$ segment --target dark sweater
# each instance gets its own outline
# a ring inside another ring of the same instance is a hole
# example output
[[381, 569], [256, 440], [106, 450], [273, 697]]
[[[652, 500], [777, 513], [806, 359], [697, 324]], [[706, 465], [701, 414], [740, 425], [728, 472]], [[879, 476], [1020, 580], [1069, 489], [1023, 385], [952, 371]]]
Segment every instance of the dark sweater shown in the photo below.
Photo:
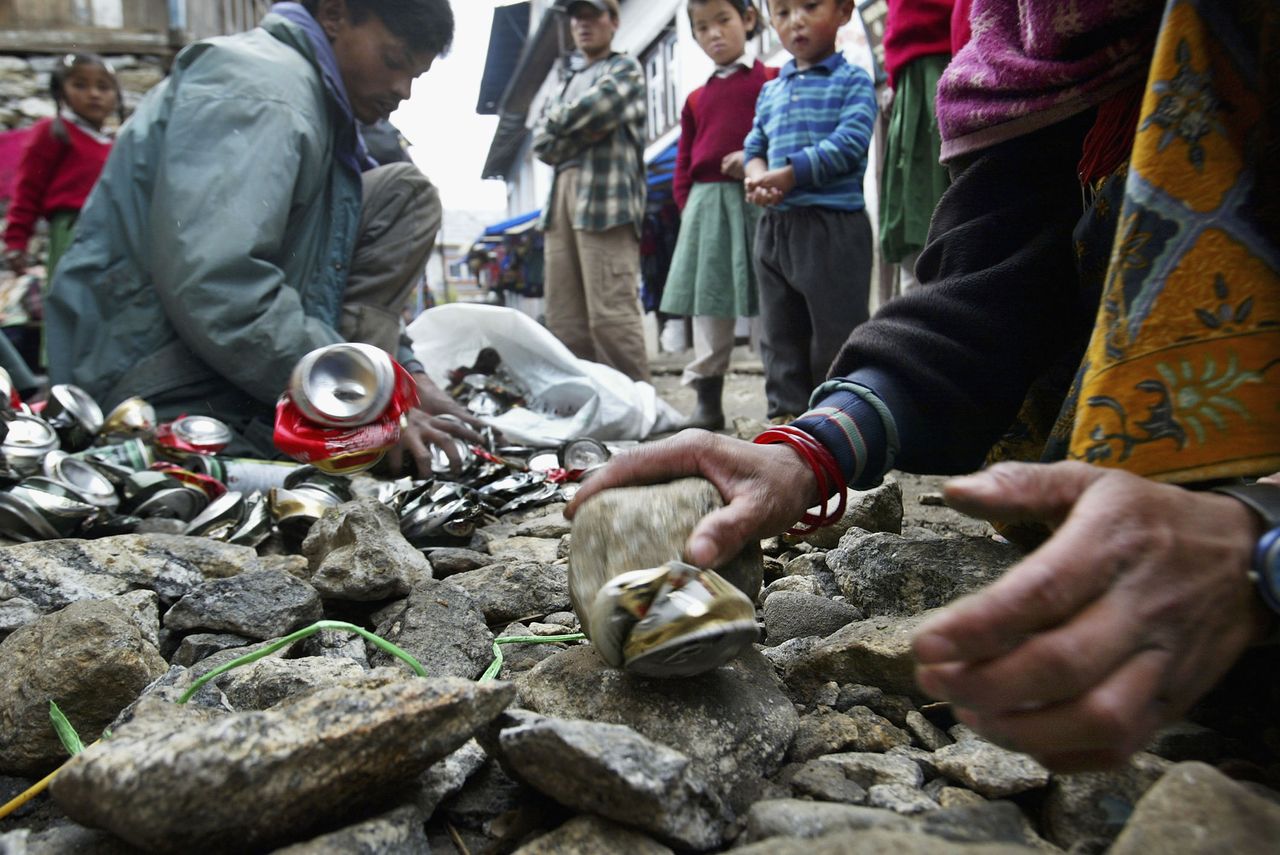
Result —
[[[935, 210], [928, 242], [916, 267], [923, 286], [887, 303], [872, 319], [856, 328], [831, 368], [831, 377], [845, 377], [873, 390], [888, 406], [901, 444], [894, 466], [910, 472], [949, 474], [973, 471], [1013, 421], [1033, 382], [1055, 363], [1080, 359], [1096, 316], [1098, 289], [1082, 288], [1072, 236], [1082, 214], [1076, 170], [1084, 136], [1095, 118], [1091, 112], [994, 147], [952, 164], [953, 182]], [[867, 409], [851, 406], [857, 396], [841, 391], [814, 404], [862, 413], [854, 419], [867, 419]], [[797, 426], [819, 434], [814, 416], [798, 419]], [[839, 458], [849, 452], [829, 440], [825, 442]], [[871, 459], [884, 456], [873, 449]]]
[[764, 84], [777, 76], [778, 69], [764, 66], [758, 59], [751, 69], [743, 69], [724, 78], [713, 76], [703, 85], [689, 95], [683, 108], [676, 166], [673, 178], [673, 193], [678, 206], [683, 210], [694, 182], [728, 182], [736, 180], [720, 172], [724, 156], [743, 149], [743, 142], [751, 129], [757, 98]]

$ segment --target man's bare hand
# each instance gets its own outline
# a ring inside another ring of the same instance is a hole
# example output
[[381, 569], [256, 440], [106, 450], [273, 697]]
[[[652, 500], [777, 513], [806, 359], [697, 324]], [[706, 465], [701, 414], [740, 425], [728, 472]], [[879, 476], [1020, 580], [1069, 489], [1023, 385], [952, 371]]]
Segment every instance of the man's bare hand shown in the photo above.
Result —
[[749, 540], [779, 534], [799, 519], [809, 507], [819, 504], [816, 481], [808, 465], [790, 448], [780, 445], [758, 445], [701, 430], [686, 430], [669, 439], [635, 448], [613, 458], [602, 470], [586, 480], [565, 511], [570, 519], [585, 502], [604, 489], [665, 482], [688, 476], [701, 476], [714, 483], [727, 505], [709, 514], [693, 529], [685, 549], [685, 559], [700, 567], [716, 567], [735, 556]]
[[726, 176], [740, 181], [745, 179], [746, 175], [745, 171], [744, 152], [740, 150], [726, 155], [722, 158], [721, 169], [722, 174]]
[[1071, 771], [1115, 766], [1144, 746], [1157, 728], [1183, 714], [1267, 628], [1269, 618], [1246, 575], [1261, 522], [1238, 501], [1215, 493], [1194, 492], [1122, 472], [1076, 463], [1047, 465], [1003, 464], [947, 484], [947, 502], [968, 514], [1004, 521], [1042, 521], [1056, 529], [1052, 537], [987, 589], [958, 601], [920, 627], [914, 640], [918, 684], [932, 697], [951, 701], [959, 719], [1006, 747], [1031, 754], [1054, 770]]

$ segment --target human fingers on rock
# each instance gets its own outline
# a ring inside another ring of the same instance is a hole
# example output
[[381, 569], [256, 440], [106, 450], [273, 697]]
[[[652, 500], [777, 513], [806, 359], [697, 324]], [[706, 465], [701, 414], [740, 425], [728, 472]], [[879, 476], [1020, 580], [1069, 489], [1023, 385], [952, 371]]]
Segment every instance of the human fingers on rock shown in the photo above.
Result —
[[1124, 592], [1111, 592], [1090, 604], [1066, 624], [1032, 635], [1008, 652], [985, 661], [953, 662], [919, 666], [916, 682], [930, 695], [964, 707], [995, 713], [1061, 703], [1089, 692], [1146, 644], [1147, 631], [1138, 618], [1137, 609]]
[[583, 503], [601, 491], [617, 487], [661, 483], [685, 476], [702, 474], [704, 462], [714, 451], [716, 435], [704, 430], [688, 429], [662, 441], [645, 444], [616, 455], [601, 469], [584, 482], [566, 508], [565, 515], [571, 519]]
[[1068, 515], [1078, 499], [1089, 486], [1108, 474], [1108, 470], [1082, 463], [1070, 461], [1052, 464], [999, 463], [971, 475], [950, 479], [944, 486], [944, 496], [948, 505], [968, 515], [994, 521], [1009, 522], [1034, 521], [1057, 525]]
[[1153, 648], [1138, 652], [1126, 661], [1102, 682], [1085, 694], [1066, 702], [1028, 710], [993, 714], [962, 708], [955, 710], [958, 719], [993, 741], [1011, 750], [1027, 753], [1044, 762], [1063, 755], [1097, 755], [1101, 758], [1125, 758], [1138, 751], [1174, 712], [1163, 693], [1172, 659], [1170, 651]]

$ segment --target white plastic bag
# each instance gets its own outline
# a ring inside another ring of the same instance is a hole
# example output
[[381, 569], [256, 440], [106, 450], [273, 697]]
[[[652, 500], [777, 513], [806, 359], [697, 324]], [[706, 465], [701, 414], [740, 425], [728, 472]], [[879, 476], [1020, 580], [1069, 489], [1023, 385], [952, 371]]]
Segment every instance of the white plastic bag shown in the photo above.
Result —
[[446, 373], [456, 367], [473, 364], [481, 348], [492, 347], [500, 354], [504, 368], [528, 393], [528, 407], [515, 408], [502, 415], [487, 420], [512, 442], [549, 448], [571, 438], [592, 437], [601, 440], [641, 440], [653, 433], [675, 429], [680, 419], [678, 412], [658, 397], [652, 384], [632, 380], [613, 368], [575, 357], [554, 335], [528, 316], [511, 308], [457, 303], [435, 307], [421, 314], [408, 328], [416, 358], [424, 365], [431, 379], [441, 386], [447, 386]]

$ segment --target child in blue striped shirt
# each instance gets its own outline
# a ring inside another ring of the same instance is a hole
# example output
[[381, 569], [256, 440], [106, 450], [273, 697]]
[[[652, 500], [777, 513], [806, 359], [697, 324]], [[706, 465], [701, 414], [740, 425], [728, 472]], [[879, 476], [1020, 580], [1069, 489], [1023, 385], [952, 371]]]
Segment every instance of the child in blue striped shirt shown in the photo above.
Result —
[[877, 109], [871, 77], [836, 51], [837, 33], [853, 16], [854, 0], [772, 0], [770, 20], [793, 58], [759, 94], [754, 125], [744, 144], [747, 201], [767, 207], [756, 234], [755, 261], [761, 299], [762, 351], [766, 377], [767, 417], [782, 422], [807, 409], [809, 392], [822, 382], [834, 358], [853, 328], [867, 319], [873, 239], [861, 188]]

